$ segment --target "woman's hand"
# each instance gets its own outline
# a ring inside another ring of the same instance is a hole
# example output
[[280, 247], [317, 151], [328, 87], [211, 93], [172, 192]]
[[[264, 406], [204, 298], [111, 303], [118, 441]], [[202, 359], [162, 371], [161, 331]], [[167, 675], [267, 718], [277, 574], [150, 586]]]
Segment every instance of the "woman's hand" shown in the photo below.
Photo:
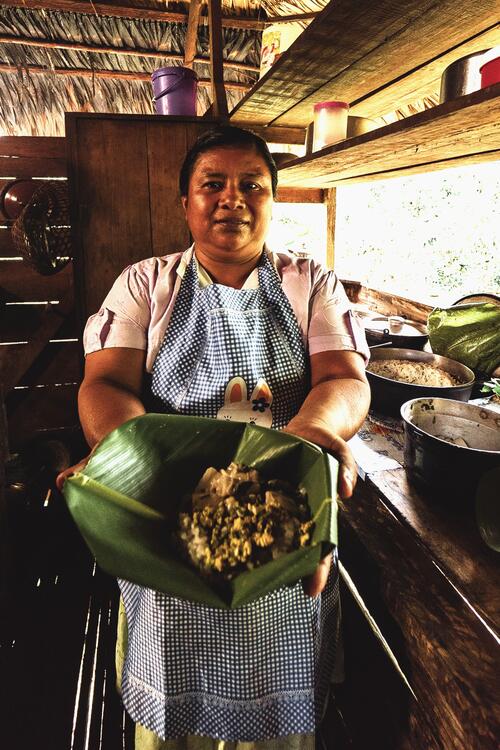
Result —
[[[327, 426], [319, 420], [303, 420], [298, 416], [289, 422], [283, 431], [303, 438], [320, 446], [333, 455], [340, 463], [339, 473], [338, 492], [342, 499], [347, 499], [351, 497], [356, 483], [357, 475], [356, 463], [349, 447], [345, 441], [340, 437], [331, 433]], [[314, 574], [302, 580], [305, 593], [313, 598], [323, 591], [327, 581], [331, 565], [331, 556], [329, 553], [319, 564]]]
[[331, 432], [326, 423], [319, 419], [311, 419], [305, 420], [298, 415], [290, 421], [283, 431], [297, 436], [319, 445], [334, 456], [340, 462], [338, 486], [338, 493], [342, 499], [349, 499], [353, 493], [357, 478], [357, 469], [354, 457], [347, 443], [339, 436]]
[[69, 467], [57, 475], [56, 480], [56, 486], [59, 491], [62, 492], [63, 488], [66, 478], [72, 476], [76, 473], [84, 470], [97, 446], [97, 443], [88, 455], [79, 462], [74, 465]]

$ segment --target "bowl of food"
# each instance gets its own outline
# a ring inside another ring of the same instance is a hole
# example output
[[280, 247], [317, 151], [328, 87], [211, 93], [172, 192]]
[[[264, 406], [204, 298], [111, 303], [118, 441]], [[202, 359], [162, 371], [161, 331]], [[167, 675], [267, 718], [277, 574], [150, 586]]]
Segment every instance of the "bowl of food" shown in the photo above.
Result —
[[405, 435], [405, 469], [413, 482], [425, 489], [427, 495], [437, 503], [456, 508], [463, 507], [473, 507], [478, 486], [487, 473], [500, 467], [500, 415], [494, 411], [483, 407], [446, 398], [418, 398], [406, 402], [401, 409]]
[[402, 348], [385, 347], [371, 349], [370, 361], [367, 367], [367, 377], [369, 381], [372, 395], [371, 408], [376, 412], [399, 417], [401, 405], [408, 400], [425, 397], [437, 397], [448, 398], [460, 401], [469, 401], [474, 381], [474, 374], [471, 369], [451, 359], [427, 352]]

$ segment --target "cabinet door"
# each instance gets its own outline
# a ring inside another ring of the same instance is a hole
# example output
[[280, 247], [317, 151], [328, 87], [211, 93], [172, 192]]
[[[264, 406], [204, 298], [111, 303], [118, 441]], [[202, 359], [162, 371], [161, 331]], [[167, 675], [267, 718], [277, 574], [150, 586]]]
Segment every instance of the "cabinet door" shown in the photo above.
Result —
[[178, 190], [178, 173], [187, 150], [202, 131], [212, 126], [214, 122], [206, 120], [144, 116], [91, 115], [80, 113], [67, 115], [66, 124], [73, 235], [75, 248], [75, 282], [80, 325], [98, 309], [117, 276], [126, 266], [153, 255], [163, 255], [186, 249], [190, 241]]

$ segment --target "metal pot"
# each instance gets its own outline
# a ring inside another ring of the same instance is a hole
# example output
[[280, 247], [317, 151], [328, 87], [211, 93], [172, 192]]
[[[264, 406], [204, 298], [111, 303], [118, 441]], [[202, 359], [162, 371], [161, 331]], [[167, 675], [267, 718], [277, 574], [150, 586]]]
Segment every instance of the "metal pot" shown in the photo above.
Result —
[[398, 316], [380, 316], [364, 320], [365, 332], [369, 346], [374, 346], [386, 343], [392, 344], [393, 347], [408, 349], [422, 350], [428, 341], [428, 333], [425, 325], [414, 321], [408, 320]]
[[480, 67], [489, 59], [484, 57], [491, 50], [483, 50], [463, 57], [456, 60], [445, 69], [441, 77], [440, 99], [440, 103], [454, 99], [481, 89], [481, 80]]
[[371, 407], [375, 411], [385, 415], [399, 416], [401, 407], [406, 401], [417, 398], [432, 397], [442, 397], [466, 402], [470, 397], [474, 381], [474, 374], [472, 370], [460, 363], [448, 358], [426, 352], [409, 349], [384, 347], [371, 349], [371, 360], [375, 361], [396, 359], [417, 362], [425, 362], [440, 368], [458, 380], [460, 384], [453, 386], [434, 386], [416, 385], [390, 379], [374, 373], [367, 370], [367, 377], [371, 387], [372, 400]]
[[425, 494], [435, 502], [455, 508], [462, 507], [472, 508], [478, 485], [486, 473], [500, 466], [500, 414], [483, 407], [443, 398], [421, 398], [406, 402], [401, 409], [405, 435], [405, 468], [412, 482], [425, 488]]

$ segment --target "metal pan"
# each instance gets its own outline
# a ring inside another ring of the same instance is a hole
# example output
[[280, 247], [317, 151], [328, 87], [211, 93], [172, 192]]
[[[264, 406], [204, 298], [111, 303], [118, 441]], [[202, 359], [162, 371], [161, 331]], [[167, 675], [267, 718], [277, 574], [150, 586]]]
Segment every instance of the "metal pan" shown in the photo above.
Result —
[[390, 360], [394, 359], [428, 363], [437, 367], [453, 376], [460, 383], [454, 386], [434, 386], [416, 385], [390, 379], [374, 373], [367, 370], [367, 377], [370, 384], [372, 397], [371, 409], [382, 414], [399, 416], [402, 404], [409, 400], [418, 398], [437, 397], [448, 398], [465, 402], [469, 400], [474, 382], [474, 374], [472, 370], [464, 365], [451, 359], [427, 352], [410, 349], [382, 347], [371, 350], [371, 361]]

